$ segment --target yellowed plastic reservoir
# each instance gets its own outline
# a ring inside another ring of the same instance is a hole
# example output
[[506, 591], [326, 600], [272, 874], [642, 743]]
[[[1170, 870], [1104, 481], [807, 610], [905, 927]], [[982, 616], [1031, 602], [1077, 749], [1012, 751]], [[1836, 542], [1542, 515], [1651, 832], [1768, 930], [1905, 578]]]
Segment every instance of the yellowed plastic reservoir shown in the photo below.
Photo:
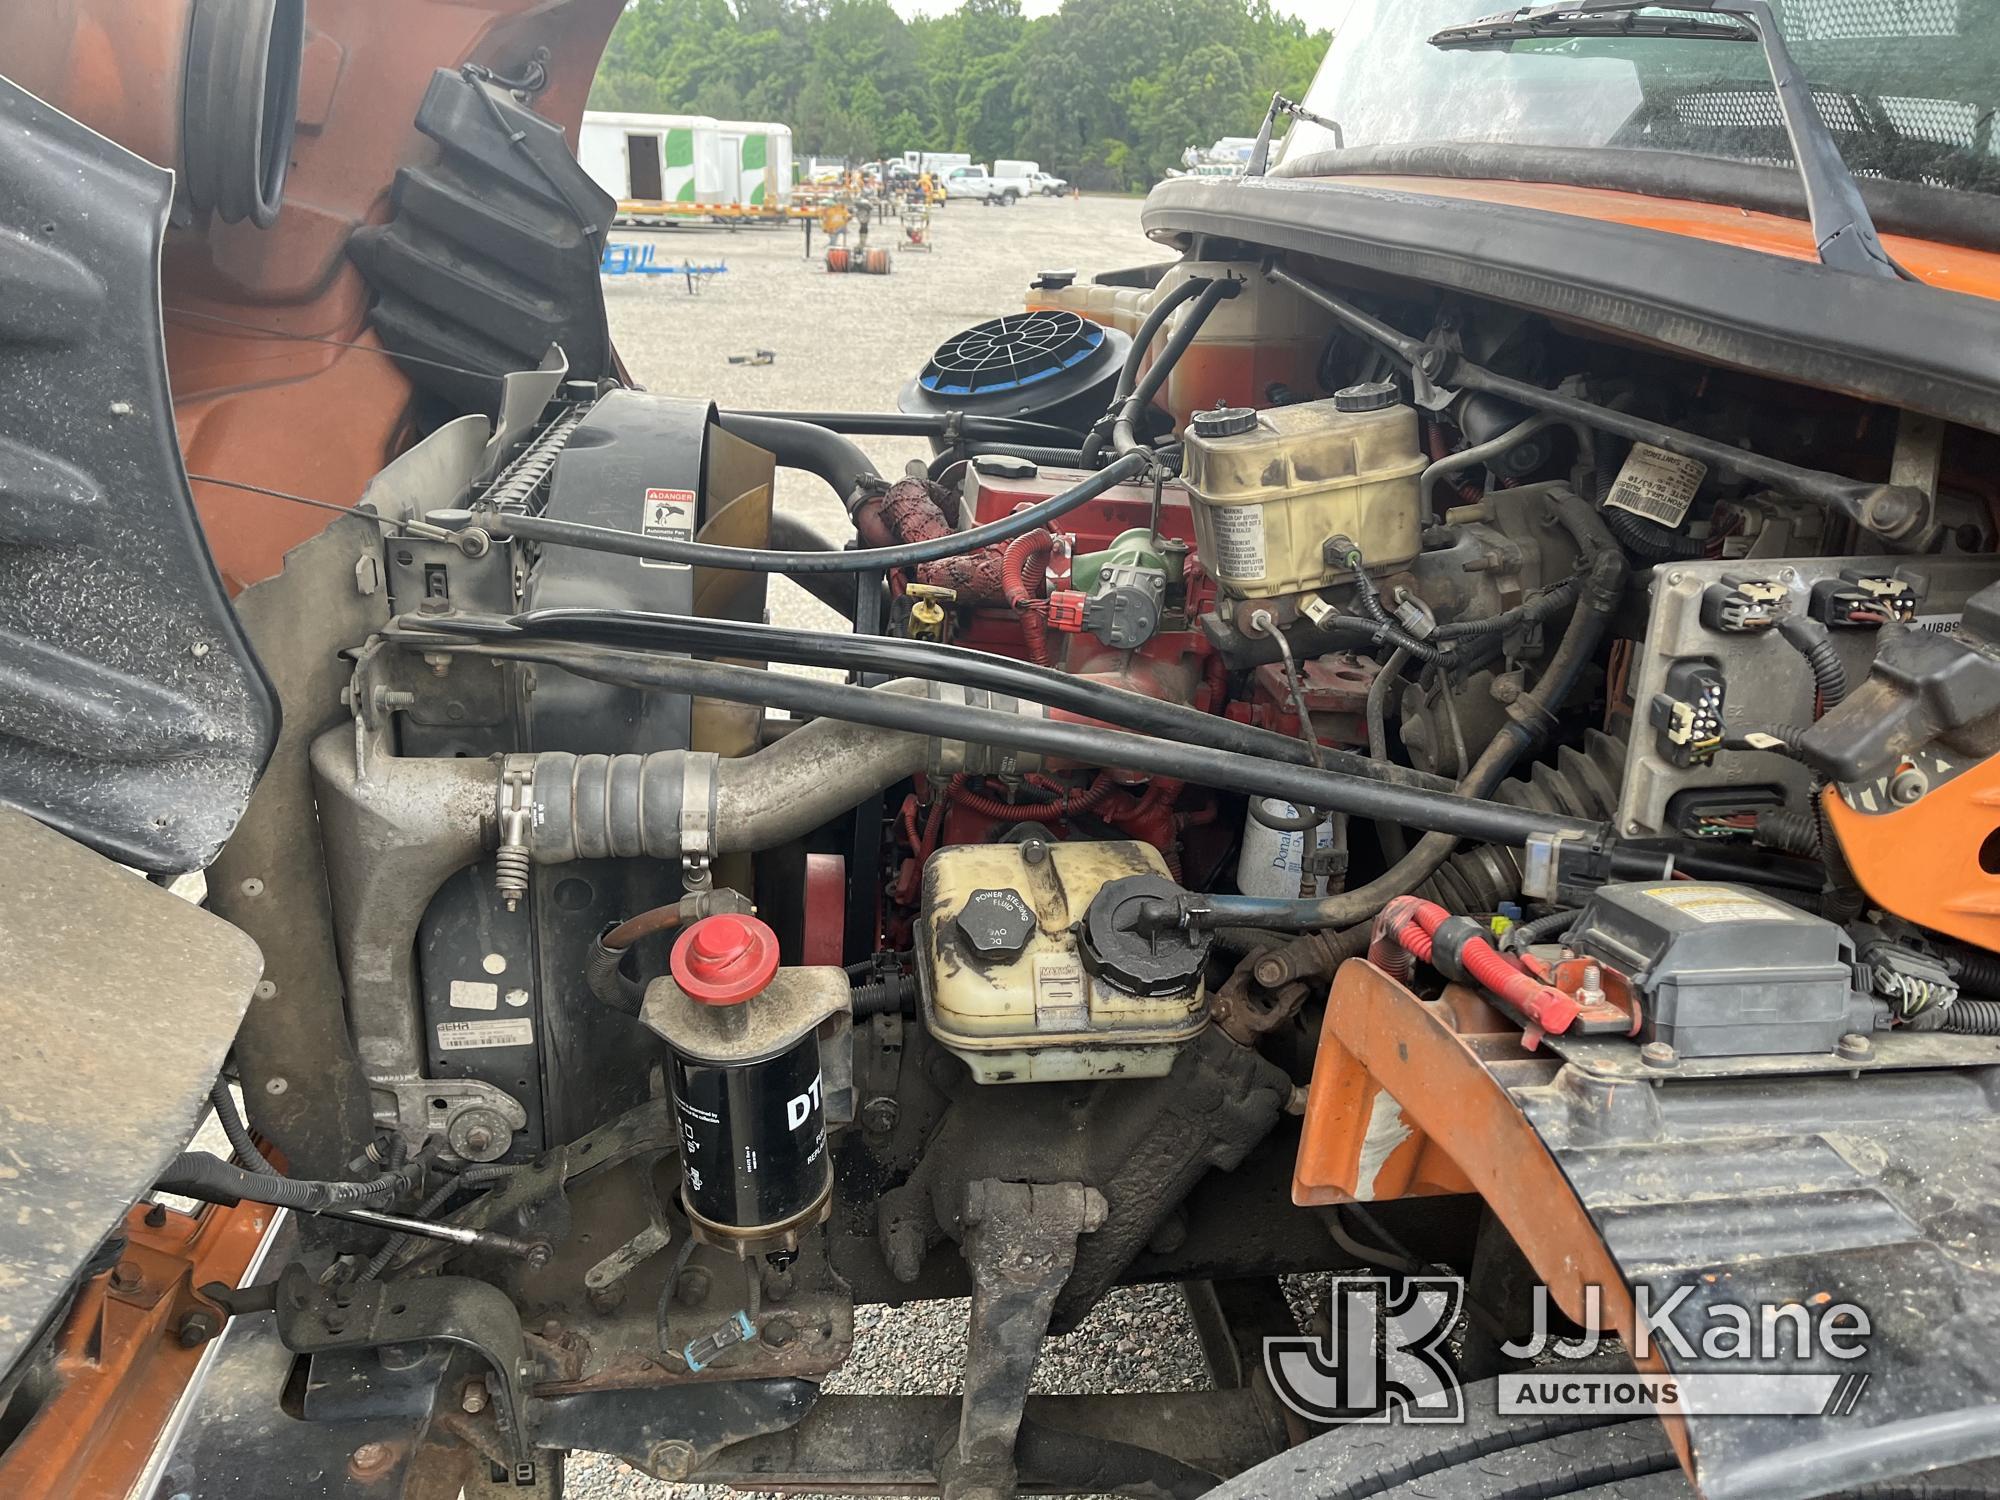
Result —
[[[1169, 1072], [1179, 1049], [1206, 1025], [1206, 998], [1197, 979], [1190, 993], [1156, 997], [1131, 994], [1088, 970], [1075, 928], [1100, 888], [1127, 875], [1168, 873], [1158, 850], [1138, 841], [1040, 843], [1036, 860], [1019, 844], [949, 846], [926, 863], [917, 941], [925, 1022], [935, 1038], [969, 1065], [977, 1082], [998, 1083], [1160, 1076]], [[973, 900], [1000, 909], [1002, 930], [1014, 908], [1010, 896], [1019, 900], [1020, 925], [980, 954], [959, 919]]]
[[1365, 411], [1341, 410], [1335, 398], [1240, 414], [1243, 431], [1205, 436], [1212, 414], [1197, 415], [1186, 434], [1185, 477], [1192, 492], [1199, 553], [1204, 566], [1226, 591], [1245, 598], [1277, 597], [1320, 587], [1346, 571], [1325, 559], [1324, 542], [1338, 534], [1357, 542], [1370, 570], [1406, 563], [1420, 551], [1421, 519], [1417, 477], [1425, 466], [1414, 408], [1390, 403]]

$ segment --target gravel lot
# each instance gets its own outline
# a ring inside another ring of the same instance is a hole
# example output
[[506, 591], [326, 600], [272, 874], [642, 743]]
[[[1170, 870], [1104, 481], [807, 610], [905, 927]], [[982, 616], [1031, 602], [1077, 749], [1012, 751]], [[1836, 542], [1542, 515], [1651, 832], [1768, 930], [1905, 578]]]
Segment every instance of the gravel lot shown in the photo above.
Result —
[[[1140, 234], [1138, 199], [1031, 200], [1005, 210], [958, 202], [934, 214], [935, 252], [897, 250], [894, 273], [886, 277], [824, 274], [817, 232], [812, 261], [804, 259], [801, 231], [677, 231], [653, 235], [655, 260], [728, 265], [693, 297], [679, 277], [605, 279], [613, 335], [635, 378], [648, 388], [745, 408], [886, 410], [937, 343], [965, 326], [1019, 308], [1028, 282], [1043, 267], [1074, 267], [1089, 272], [1166, 258]], [[1148, 1287], [1115, 1292], [1077, 1332], [1045, 1345], [1034, 1388], [1051, 1393], [1193, 1389], [1207, 1384], [1200, 1352], [1177, 1287]], [[901, 1309], [859, 1308], [854, 1353], [826, 1389], [852, 1393], [948, 1394], [957, 1392], [969, 1306], [956, 1299]], [[579, 1455], [569, 1466], [567, 1492], [579, 1500], [656, 1500], [734, 1495], [722, 1487], [661, 1484], [608, 1457]], [[853, 533], [827, 486], [809, 476], [780, 472], [776, 503], [808, 518], [824, 535], [843, 541]], [[784, 622], [836, 629], [843, 622], [787, 582], [773, 586], [771, 614]], [[862, 440], [882, 471], [893, 474], [921, 445]], [[765, 366], [731, 365], [727, 356], [771, 349], [776, 360]]]

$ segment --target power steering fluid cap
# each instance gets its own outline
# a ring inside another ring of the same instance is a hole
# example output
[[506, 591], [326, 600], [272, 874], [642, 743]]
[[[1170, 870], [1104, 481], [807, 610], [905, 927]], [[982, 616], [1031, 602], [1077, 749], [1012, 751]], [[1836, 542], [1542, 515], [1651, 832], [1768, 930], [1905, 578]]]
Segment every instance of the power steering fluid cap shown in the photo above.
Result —
[[675, 982], [690, 997], [706, 1005], [723, 1006], [739, 1004], [761, 992], [770, 983], [779, 965], [778, 939], [770, 927], [755, 917], [736, 914], [719, 914], [700, 919], [688, 927], [675, 942], [670, 957], [670, 971]]

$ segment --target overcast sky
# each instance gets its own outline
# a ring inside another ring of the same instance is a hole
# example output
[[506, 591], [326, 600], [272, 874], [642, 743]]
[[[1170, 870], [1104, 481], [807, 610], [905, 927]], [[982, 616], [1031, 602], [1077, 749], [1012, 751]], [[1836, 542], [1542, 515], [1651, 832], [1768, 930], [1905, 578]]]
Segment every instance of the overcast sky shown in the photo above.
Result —
[[[1274, 0], [1274, 9], [1300, 17], [1316, 28], [1331, 27], [1334, 13], [1345, 5], [1347, 0]], [[896, 10], [907, 18], [915, 15], [945, 13], [957, 8], [957, 0], [891, 0]], [[1023, 0], [1023, 12], [1030, 17], [1051, 14], [1060, 8], [1061, 0]]]

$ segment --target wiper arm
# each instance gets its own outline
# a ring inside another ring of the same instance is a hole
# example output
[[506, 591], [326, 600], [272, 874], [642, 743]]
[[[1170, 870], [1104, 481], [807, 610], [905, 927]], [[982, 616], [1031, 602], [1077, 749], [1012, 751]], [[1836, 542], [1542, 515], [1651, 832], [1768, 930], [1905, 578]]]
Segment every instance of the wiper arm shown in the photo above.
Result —
[[1447, 50], [1505, 47], [1517, 41], [1572, 37], [1597, 38], [1648, 38], [1755, 42], [1761, 46], [1774, 85], [1778, 106], [1805, 191], [1810, 222], [1821, 263], [1835, 270], [1913, 280], [1883, 247], [1856, 182], [1813, 103], [1809, 83], [1793, 61], [1768, 0], [1675, 0], [1669, 9], [1731, 18], [1730, 22], [1704, 20], [1697, 16], [1646, 14], [1662, 7], [1632, 4], [1627, 0], [1571, 0], [1565, 4], [1533, 6], [1438, 31], [1429, 44]]
[[1344, 134], [1339, 122], [1310, 111], [1279, 93], [1274, 93], [1271, 103], [1263, 120], [1244, 172], [1245, 176], [1260, 176], [1266, 173], [1275, 124], [1280, 114], [1320, 126], [1333, 134], [1336, 149], [1345, 149]]

